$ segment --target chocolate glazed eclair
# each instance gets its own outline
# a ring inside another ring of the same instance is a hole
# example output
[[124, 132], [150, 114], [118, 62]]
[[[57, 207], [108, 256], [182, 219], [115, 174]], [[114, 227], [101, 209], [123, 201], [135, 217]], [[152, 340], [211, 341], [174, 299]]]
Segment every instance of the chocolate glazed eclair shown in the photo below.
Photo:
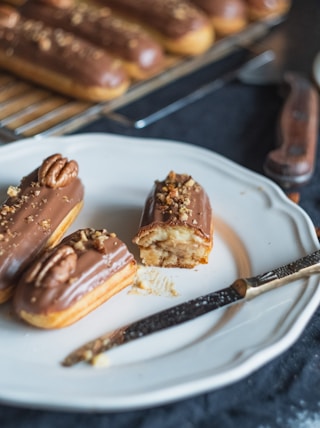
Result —
[[162, 47], [152, 36], [139, 25], [131, 22], [116, 15], [110, 8], [106, 7], [96, 6], [92, 4], [79, 3], [74, 0], [28, 0], [19, 10], [24, 17], [39, 20], [52, 27], [57, 28], [61, 28], [78, 36], [104, 49], [122, 61], [123, 65], [130, 76], [135, 79], [145, 79], [160, 71], [164, 66], [164, 55]]
[[203, 187], [187, 174], [177, 174], [172, 170], [164, 180], [155, 182], [145, 203], [141, 218], [139, 229], [133, 241], [139, 247], [141, 260], [145, 265], [169, 267], [192, 268], [199, 264], [206, 264], [213, 244], [213, 222], [212, 211], [209, 198]]
[[8, 197], [0, 208], [0, 303], [7, 301], [12, 295], [22, 272], [37, 254], [46, 247], [50, 247], [59, 242], [66, 230], [73, 222], [83, 206], [84, 188], [82, 183], [78, 176], [78, 165], [76, 161], [64, 158], [59, 154], [54, 154], [43, 161], [42, 165], [22, 179], [19, 186], [10, 186], [7, 191]]
[[0, 67], [30, 81], [68, 96], [89, 101], [103, 101], [112, 99], [123, 94], [129, 86], [129, 78], [120, 61], [95, 45], [60, 28], [49, 27], [39, 20], [25, 18], [14, 8], [4, 5], [0, 5]]
[[205, 52], [212, 44], [214, 40], [214, 32], [211, 24], [207, 16], [199, 9], [187, 0], [102, 0], [98, 2], [107, 6], [131, 20], [135, 20], [141, 24], [162, 43], [166, 50], [172, 53], [182, 55], [196, 55]]
[[136, 262], [124, 243], [113, 233], [108, 233], [106, 229], [98, 230], [89, 228], [79, 230], [64, 238], [58, 246], [41, 254], [30, 266], [19, 281], [14, 297], [14, 308], [17, 315], [29, 324], [42, 328], [48, 329], [65, 327], [77, 321], [133, 282], [136, 272]]

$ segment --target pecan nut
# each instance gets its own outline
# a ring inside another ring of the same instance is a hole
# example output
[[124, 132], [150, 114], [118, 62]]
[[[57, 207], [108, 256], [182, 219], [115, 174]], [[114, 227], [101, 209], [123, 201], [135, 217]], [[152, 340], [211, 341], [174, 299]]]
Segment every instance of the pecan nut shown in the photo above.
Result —
[[42, 257], [34, 267], [30, 269], [25, 279], [27, 283], [33, 283], [34, 287], [52, 288], [56, 287], [69, 281], [76, 268], [77, 260], [77, 255], [74, 249], [68, 245], [63, 245], [44, 255]]
[[15, 27], [20, 18], [19, 13], [13, 8], [9, 6], [4, 5], [0, 5], [0, 26], [11, 28]]
[[72, 180], [76, 178], [78, 174], [78, 166], [77, 162], [73, 160], [69, 161], [61, 156], [61, 154], [55, 154], [45, 159], [39, 169], [38, 174], [38, 180], [40, 185], [45, 186], [52, 188], [64, 187], [70, 184]]

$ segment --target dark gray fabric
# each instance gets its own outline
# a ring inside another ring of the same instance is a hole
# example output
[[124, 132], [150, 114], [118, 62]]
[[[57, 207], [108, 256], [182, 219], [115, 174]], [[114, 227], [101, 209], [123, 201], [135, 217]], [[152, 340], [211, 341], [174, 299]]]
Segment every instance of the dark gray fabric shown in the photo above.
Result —
[[[63, 428], [68, 427], [91, 428], [165, 428], [209, 428], [213, 427], [234, 428], [301, 428], [320, 427], [320, 309], [318, 309], [298, 341], [283, 354], [243, 380], [224, 388], [185, 400], [150, 409], [116, 413], [105, 413], [97, 414], [24, 409], [0, 404], [0, 428]], [[248, 87], [235, 81], [219, 91], [167, 118], [143, 130], [129, 129], [113, 123], [106, 119], [101, 119], [80, 131], [117, 133], [134, 136], [165, 138], [188, 142], [211, 149], [259, 173], [263, 173], [263, 162], [267, 153], [275, 144], [277, 120], [283, 100], [277, 87]], [[271, 43], [279, 37], [285, 40], [285, 53], [290, 68], [304, 73], [310, 78], [312, 60], [320, 45], [320, 4], [318, 0], [294, 0], [292, 10], [287, 21], [272, 34]], [[316, 171], [311, 181], [301, 189], [301, 205], [307, 212], [316, 225], [320, 225], [320, 155], [319, 151]], [[143, 109], [148, 110], [156, 101], [152, 98], [144, 101]], [[140, 108], [138, 103], [130, 112], [137, 112]]]

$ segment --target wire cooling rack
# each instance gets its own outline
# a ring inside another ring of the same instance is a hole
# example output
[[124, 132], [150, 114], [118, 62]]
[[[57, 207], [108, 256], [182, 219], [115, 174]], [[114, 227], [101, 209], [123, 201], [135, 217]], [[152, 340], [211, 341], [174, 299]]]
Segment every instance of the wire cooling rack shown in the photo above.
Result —
[[39, 137], [68, 134], [104, 116], [128, 126], [142, 128], [200, 98], [213, 89], [218, 82], [209, 82], [191, 93], [186, 92], [178, 99], [173, 102], [163, 106], [158, 110], [136, 119], [132, 119], [126, 115], [118, 113], [120, 109], [129, 105], [183, 77], [186, 77], [226, 57], [239, 49], [247, 48], [268, 34], [270, 30], [284, 20], [284, 17], [261, 21], [253, 23], [241, 32], [217, 41], [205, 54], [190, 58], [168, 58], [168, 66], [163, 72], [145, 81], [132, 84], [127, 93], [112, 101], [93, 104], [86, 102], [74, 100], [22, 80], [6, 72], [0, 71], [0, 142], [5, 143], [29, 137]]

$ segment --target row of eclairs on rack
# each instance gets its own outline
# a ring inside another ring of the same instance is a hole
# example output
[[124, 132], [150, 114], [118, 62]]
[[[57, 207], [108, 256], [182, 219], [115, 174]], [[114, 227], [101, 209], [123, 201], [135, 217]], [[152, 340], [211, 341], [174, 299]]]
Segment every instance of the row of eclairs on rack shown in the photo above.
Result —
[[118, 97], [125, 93], [133, 82], [146, 80], [164, 71], [174, 59], [201, 55], [211, 48], [217, 40], [243, 30], [250, 22], [284, 14], [289, 10], [290, 0], [276, 0], [272, 2], [265, 0], [106, 0], [85, 1], [73, 0], [8, 0], [0, 3], [0, 67], [20, 77], [73, 98], [94, 102], [107, 101]]

